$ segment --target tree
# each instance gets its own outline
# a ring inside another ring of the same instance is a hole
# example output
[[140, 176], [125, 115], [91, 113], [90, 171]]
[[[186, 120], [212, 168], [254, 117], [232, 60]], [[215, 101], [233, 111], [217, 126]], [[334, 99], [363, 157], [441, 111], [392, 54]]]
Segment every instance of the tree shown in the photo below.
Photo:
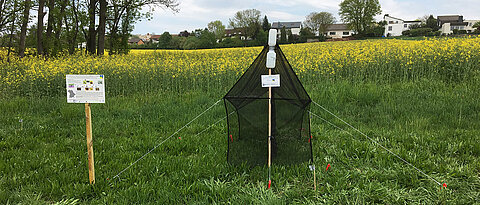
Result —
[[199, 40], [197, 46], [197, 48], [204, 49], [213, 48], [215, 45], [216, 41], [215, 34], [211, 32], [207, 29], [205, 29], [200, 33]]
[[268, 31], [270, 30], [271, 26], [266, 15], [265, 15], [263, 20], [262, 27], [263, 31]]
[[39, 55], [43, 55], [43, 28], [44, 24], [43, 21], [45, 13], [44, 12], [45, 0], [38, 0], [39, 6], [38, 5], [37, 24], [37, 52]]
[[25, 0], [24, 4], [23, 5], [24, 8], [23, 13], [21, 28], [19, 44], [19, 54], [17, 54], [21, 57], [24, 57], [25, 55], [25, 47], [26, 37], [28, 22], [30, 18], [31, 0]]
[[477, 22], [471, 27], [476, 28], [478, 29], [476, 30], [480, 29], [480, 21]]
[[320, 34], [318, 35], [325, 33], [329, 24], [333, 24], [336, 20], [331, 13], [325, 12], [316, 13], [318, 12], [313, 12], [306, 16], [306, 20], [303, 22], [304, 26], [310, 28], [314, 33], [318, 32]]
[[100, 5], [99, 12], [99, 17], [98, 34], [98, 39], [97, 44], [98, 42], [97, 49], [97, 55], [104, 55], [105, 43], [106, 22], [107, 20], [107, 0], [99, 0]]
[[299, 37], [299, 41], [302, 42], [307, 42], [307, 39], [310, 39], [315, 37], [315, 35], [311, 30], [311, 29], [307, 27], [302, 27], [304, 28], [301, 28], [299, 35], [300, 35]]
[[426, 27], [430, 28], [435, 31], [439, 29], [438, 26], [437, 21], [438, 20], [434, 18], [433, 15], [430, 15], [426, 21]]
[[246, 9], [248, 10], [239, 11], [235, 14], [233, 18], [229, 19], [229, 23], [231, 27], [236, 28], [242, 29], [242, 34], [243, 34], [247, 37], [255, 38], [261, 28], [260, 25], [260, 18], [261, 12], [255, 9]]
[[88, 15], [89, 23], [87, 41], [87, 52], [92, 55], [96, 53], [96, 31], [95, 27], [96, 21], [96, 4], [97, 0], [89, 0], [88, 9]]
[[[107, 23], [110, 30], [109, 35], [110, 46], [110, 50], [109, 54], [125, 53], [128, 52], [128, 39], [133, 28], [134, 23], [143, 18], [151, 19], [150, 18], [155, 7], [160, 7], [164, 8], [169, 9], [174, 12], [178, 12], [178, 5], [177, 0], [109, 0], [108, 5], [109, 10], [108, 11]], [[142, 10], [147, 6], [151, 9], [146, 11]]]
[[225, 33], [225, 27], [222, 23], [221, 21], [217, 20], [215, 21], [211, 21], [213, 22], [208, 23], [208, 30], [213, 33], [215, 34], [215, 38], [220, 40], [224, 37]]
[[159, 42], [158, 44], [159, 48], [168, 48], [172, 39], [172, 37], [169, 32], [164, 32], [159, 38]]
[[296, 40], [293, 34], [290, 29], [287, 31], [287, 39], [288, 43], [295, 43], [296, 41]]
[[351, 28], [360, 34], [364, 34], [364, 33], [368, 28], [374, 20], [374, 16], [381, 14], [381, 8], [378, 0], [344, 0], [339, 4], [340, 8], [339, 13], [342, 21], [348, 23]]
[[283, 26], [281, 30], [280, 39], [280, 43], [287, 43], [287, 34], [285, 26]]

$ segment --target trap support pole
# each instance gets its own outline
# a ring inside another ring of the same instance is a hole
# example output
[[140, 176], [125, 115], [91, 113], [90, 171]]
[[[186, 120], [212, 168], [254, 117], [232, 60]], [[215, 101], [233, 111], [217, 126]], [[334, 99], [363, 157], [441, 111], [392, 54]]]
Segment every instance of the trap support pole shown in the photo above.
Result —
[[[272, 88], [270, 85], [268, 88], [268, 189], [270, 189], [271, 185], [271, 152], [272, 124]], [[275, 67], [276, 58], [276, 54], [274, 50], [276, 45], [277, 30], [275, 29], [270, 29], [269, 34], [268, 44], [269, 46], [269, 52], [267, 53], [266, 66], [268, 70], [268, 75], [271, 76], [272, 72], [272, 71]]]
[[86, 124], [87, 140], [88, 161], [89, 181], [90, 184], [95, 184], [95, 175], [94, 164], [93, 145], [92, 134], [91, 115], [91, 108], [89, 103], [85, 103]]

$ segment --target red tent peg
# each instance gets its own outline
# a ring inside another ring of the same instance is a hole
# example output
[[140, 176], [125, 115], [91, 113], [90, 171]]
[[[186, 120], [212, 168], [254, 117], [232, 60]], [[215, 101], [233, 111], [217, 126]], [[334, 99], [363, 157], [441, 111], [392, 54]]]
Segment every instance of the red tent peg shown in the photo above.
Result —
[[445, 188], [447, 188], [447, 184], [445, 183], [444, 182], [442, 186]]
[[231, 140], [232, 143], [233, 141], [233, 137], [234, 136], [230, 135], [229, 136]]
[[326, 168], [326, 171], [328, 171], [328, 169], [329, 169], [331, 165], [329, 163]]
[[271, 180], [269, 180], [268, 185], [268, 189], [272, 188], [271, 187]]
[[181, 137], [178, 137], [179, 140], [181, 140]]

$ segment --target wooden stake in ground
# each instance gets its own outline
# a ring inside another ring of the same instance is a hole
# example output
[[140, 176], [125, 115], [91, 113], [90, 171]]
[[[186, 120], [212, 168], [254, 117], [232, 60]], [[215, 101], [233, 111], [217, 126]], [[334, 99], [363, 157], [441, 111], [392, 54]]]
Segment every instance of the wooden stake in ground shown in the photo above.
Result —
[[[269, 87], [269, 96], [268, 115], [268, 160], [269, 178], [269, 189], [270, 187], [271, 181], [270, 176], [271, 158], [271, 146], [272, 128], [272, 87]], [[272, 69], [269, 69], [269, 76], [271, 75], [272, 71]]]
[[[272, 127], [272, 85], [268, 85], [268, 140], [268, 189], [270, 189], [271, 183], [271, 149]], [[268, 42], [269, 48], [269, 52], [267, 53], [266, 66], [268, 70], [268, 77], [269, 79], [272, 75], [272, 71], [275, 67], [276, 58], [276, 54], [274, 50], [276, 45], [276, 41], [277, 33], [276, 29], [270, 29], [269, 34], [269, 38]], [[262, 85], [263, 87], [263, 83], [262, 81]]]
[[85, 103], [86, 124], [87, 140], [88, 160], [89, 180], [90, 184], [95, 184], [95, 178], [94, 161], [93, 142], [92, 138], [92, 134], [91, 115], [91, 108], [89, 103]]
[[87, 146], [88, 156], [88, 160], [89, 184], [95, 184], [94, 156], [93, 147], [91, 115], [91, 109], [90, 104], [95, 103], [105, 103], [105, 82], [104, 75], [66, 75], [66, 85], [67, 103], [78, 103], [85, 104], [86, 128]]

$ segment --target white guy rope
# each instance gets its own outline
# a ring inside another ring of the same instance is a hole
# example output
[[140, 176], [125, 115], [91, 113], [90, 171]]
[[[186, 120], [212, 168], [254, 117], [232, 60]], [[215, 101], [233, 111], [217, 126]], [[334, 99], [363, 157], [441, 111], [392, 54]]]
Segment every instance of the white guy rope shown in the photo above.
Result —
[[[227, 118], [227, 116], [226, 116], [222, 118], [212, 124], [200, 132], [195, 135], [194, 137], [198, 136], [209, 129], [213, 126], [217, 124], [221, 121]], [[235, 112], [234, 110], [233, 112], [229, 113], [228, 116], [229, 116]]]
[[221, 101], [223, 99], [220, 99], [208, 108], [198, 115], [193, 119], [182, 127], [176, 131], [171, 135], [155, 146], [142, 156], [128, 166], [117, 174], [111, 179], [114, 179], [118, 177], [125, 171], [131, 167], [135, 164], [153, 151], [169, 139], [178, 133], [193, 122], [201, 116], [211, 109]]
[[[387, 148], [375, 140], [371, 138], [339, 117], [324, 107], [312, 100], [313, 103], [321, 108], [328, 113], [344, 123], [345, 124], [371, 141], [399, 159], [416, 170], [417, 171], [441, 186], [442, 184], [438, 181], [421, 170], [409, 162]], [[349, 132], [345, 130], [340, 128], [332, 123], [331, 123], [315, 114], [311, 112], [310, 113], [326, 122], [331, 125], [346, 132], [353, 137], [355, 136]]]

